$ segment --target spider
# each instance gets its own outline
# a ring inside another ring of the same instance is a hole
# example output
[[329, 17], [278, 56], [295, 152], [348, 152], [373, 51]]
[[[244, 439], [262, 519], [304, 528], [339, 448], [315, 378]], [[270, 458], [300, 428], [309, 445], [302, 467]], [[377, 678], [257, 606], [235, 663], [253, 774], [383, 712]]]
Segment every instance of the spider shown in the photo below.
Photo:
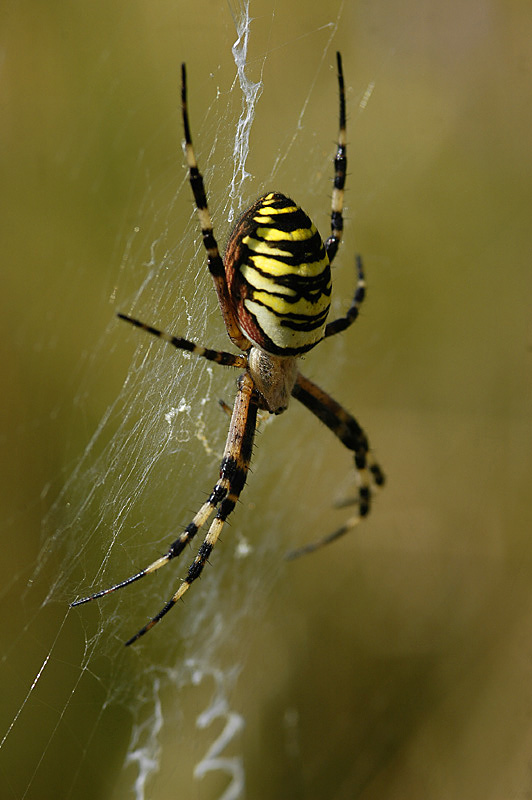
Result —
[[304, 405], [353, 453], [358, 486], [357, 513], [336, 531], [289, 554], [290, 558], [312, 551], [344, 535], [370, 512], [371, 482], [380, 487], [385, 477], [370, 453], [367, 437], [353, 416], [298, 370], [298, 358], [323, 340], [344, 331], [354, 323], [365, 295], [365, 282], [361, 257], [356, 256], [357, 282], [353, 300], [345, 316], [327, 323], [331, 291], [331, 264], [336, 255], [343, 232], [343, 201], [346, 172], [346, 122], [344, 81], [341, 54], [336, 53], [339, 96], [339, 133], [334, 165], [334, 186], [332, 196], [331, 233], [324, 244], [313, 222], [293, 200], [276, 191], [262, 195], [236, 222], [222, 259], [214, 234], [202, 175], [198, 169], [191, 136], [187, 106], [186, 66], [182, 65], [181, 97], [187, 167], [207, 258], [228, 336], [241, 354], [214, 350], [162, 331], [123, 313], [118, 317], [176, 347], [219, 364], [242, 369], [232, 413], [228, 434], [218, 480], [207, 500], [164, 555], [128, 579], [72, 603], [74, 607], [116, 591], [152, 573], [180, 555], [216, 510], [208, 531], [182, 583], [161, 610], [125, 643], [130, 645], [146, 633], [171, 610], [200, 575], [246, 483], [259, 411], [278, 415], [286, 410], [291, 396]]

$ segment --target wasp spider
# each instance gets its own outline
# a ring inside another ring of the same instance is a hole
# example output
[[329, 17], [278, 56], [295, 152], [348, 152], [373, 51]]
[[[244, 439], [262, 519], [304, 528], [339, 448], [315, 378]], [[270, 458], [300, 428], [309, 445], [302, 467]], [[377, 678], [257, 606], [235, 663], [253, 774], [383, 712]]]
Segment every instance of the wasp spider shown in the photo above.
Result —
[[240, 350], [240, 354], [209, 349], [182, 338], [168, 334], [127, 315], [119, 314], [120, 318], [162, 339], [177, 348], [223, 365], [242, 369], [218, 480], [207, 500], [164, 555], [136, 574], [113, 586], [76, 601], [71, 605], [79, 605], [120, 589], [157, 570], [181, 554], [215, 511], [215, 516], [184, 580], [162, 609], [125, 644], [131, 644], [153, 627], [183, 596], [202, 571], [219, 537], [225, 521], [233, 510], [246, 482], [259, 410], [278, 415], [286, 410], [291, 396], [300, 402], [328, 427], [353, 454], [358, 485], [357, 510], [355, 516], [333, 533], [292, 553], [292, 557], [308, 552], [343, 535], [369, 513], [372, 481], [378, 486], [384, 483], [383, 473], [370, 455], [367, 437], [354, 417], [299, 371], [298, 358], [321, 341], [346, 329], [355, 321], [365, 294], [365, 285], [361, 258], [356, 258], [358, 278], [352, 303], [344, 317], [327, 323], [331, 292], [331, 264], [337, 252], [343, 229], [343, 200], [347, 161], [344, 81], [341, 56], [337, 53], [339, 97], [339, 137], [334, 163], [334, 186], [332, 196], [331, 234], [324, 244], [312, 221], [294, 201], [279, 192], [270, 192], [260, 197], [240, 218], [230, 236], [223, 259], [214, 235], [202, 176], [198, 168], [192, 144], [187, 107], [186, 69], [182, 64], [182, 112], [189, 177], [207, 255], [207, 265], [214, 282], [223, 319], [231, 342]]

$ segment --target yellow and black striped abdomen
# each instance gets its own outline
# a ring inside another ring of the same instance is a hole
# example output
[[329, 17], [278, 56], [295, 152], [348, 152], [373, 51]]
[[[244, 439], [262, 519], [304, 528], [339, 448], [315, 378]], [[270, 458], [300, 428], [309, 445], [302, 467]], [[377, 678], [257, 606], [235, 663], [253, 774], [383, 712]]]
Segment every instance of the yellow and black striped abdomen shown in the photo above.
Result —
[[243, 214], [232, 232], [225, 253], [224, 262], [229, 293], [242, 332], [254, 344], [272, 354], [289, 356], [306, 352], [323, 338], [326, 320], [330, 308], [331, 277], [329, 260], [322, 240], [315, 226], [301, 208], [281, 193], [270, 193], [260, 198]]

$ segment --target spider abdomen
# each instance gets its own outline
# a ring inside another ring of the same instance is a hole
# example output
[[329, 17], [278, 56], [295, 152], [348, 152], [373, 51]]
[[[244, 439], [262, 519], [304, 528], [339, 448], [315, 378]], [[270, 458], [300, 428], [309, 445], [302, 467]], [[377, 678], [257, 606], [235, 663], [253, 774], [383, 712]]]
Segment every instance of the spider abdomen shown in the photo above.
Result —
[[325, 325], [330, 306], [331, 284], [330, 263], [322, 240], [315, 226], [305, 212], [290, 199], [279, 193], [270, 193], [258, 199], [242, 216], [233, 230], [226, 249], [224, 262], [230, 297], [241, 331], [253, 344], [270, 353], [282, 356], [300, 355], [314, 347], [324, 336]]

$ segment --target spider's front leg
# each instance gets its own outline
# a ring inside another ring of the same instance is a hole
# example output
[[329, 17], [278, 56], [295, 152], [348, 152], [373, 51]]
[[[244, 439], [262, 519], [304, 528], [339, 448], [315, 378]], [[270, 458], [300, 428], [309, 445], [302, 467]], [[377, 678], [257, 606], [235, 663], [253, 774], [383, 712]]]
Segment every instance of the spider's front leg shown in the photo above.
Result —
[[220, 254], [211, 219], [203, 177], [198, 167], [193, 145], [188, 114], [186, 65], [182, 63], [182, 78], [181, 96], [182, 104], [182, 114], [185, 139], [185, 151], [190, 183], [201, 228], [203, 242], [207, 255], [207, 265], [213, 280], [224, 322], [229, 336], [232, 342], [243, 351], [249, 350], [251, 345], [241, 331], [230, 296], [226, 280], [224, 263]]
[[299, 374], [291, 394], [304, 405], [332, 431], [348, 449], [353, 450], [358, 487], [358, 513], [339, 528], [316, 542], [308, 544], [288, 554], [288, 558], [294, 558], [313, 551], [345, 534], [361, 521], [370, 512], [371, 498], [371, 477], [377, 486], [382, 486], [385, 480], [381, 469], [371, 456], [366, 435], [354, 417], [350, 414], [337, 402], [310, 380]]
[[337, 52], [337, 63], [339, 98], [339, 128], [337, 149], [334, 161], [334, 180], [332, 198], [331, 223], [331, 234], [325, 242], [325, 246], [331, 265], [335, 257], [343, 234], [343, 210], [344, 194], [347, 164], [346, 119], [345, 90], [341, 54]]
[[[339, 96], [339, 127], [337, 149], [334, 160], [334, 178], [332, 198], [331, 223], [331, 233], [325, 243], [325, 247], [331, 266], [337, 253], [343, 234], [344, 223], [343, 216], [344, 195], [347, 170], [346, 111], [344, 78], [341, 55], [337, 52], [337, 61]], [[358, 310], [365, 297], [365, 284], [361, 257], [357, 254], [356, 258], [357, 274], [357, 283], [352, 303], [346, 315], [326, 325], [324, 337], [328, 337], [346, 329], [354, 322], [358, 315]]]
[[[152, 619], [130, 639], [125, 644], [130, 645], [147, 632], [181, 599], [193, 581], [199, 577], [218, 539], [226, 519], [234, 509], [245, 484], [249, 468], [256, 425], [259, 396], [249, 375], [245, 373], [240, 377], [228, 435], [220, 470], [220, 477], [211, 495], [194, 520], [187, 528], [181, 538], [190, 541], [198, 530], [196, 520], [200, 515], [205, 523], [216, 506], [218, 510], [201, 545], [195, 558], [188, 568], [187, 575], [178, 589], [156, 616]], [[181, 540], [177, 540], [180, 544], [180, 553], [183, 548]]]

